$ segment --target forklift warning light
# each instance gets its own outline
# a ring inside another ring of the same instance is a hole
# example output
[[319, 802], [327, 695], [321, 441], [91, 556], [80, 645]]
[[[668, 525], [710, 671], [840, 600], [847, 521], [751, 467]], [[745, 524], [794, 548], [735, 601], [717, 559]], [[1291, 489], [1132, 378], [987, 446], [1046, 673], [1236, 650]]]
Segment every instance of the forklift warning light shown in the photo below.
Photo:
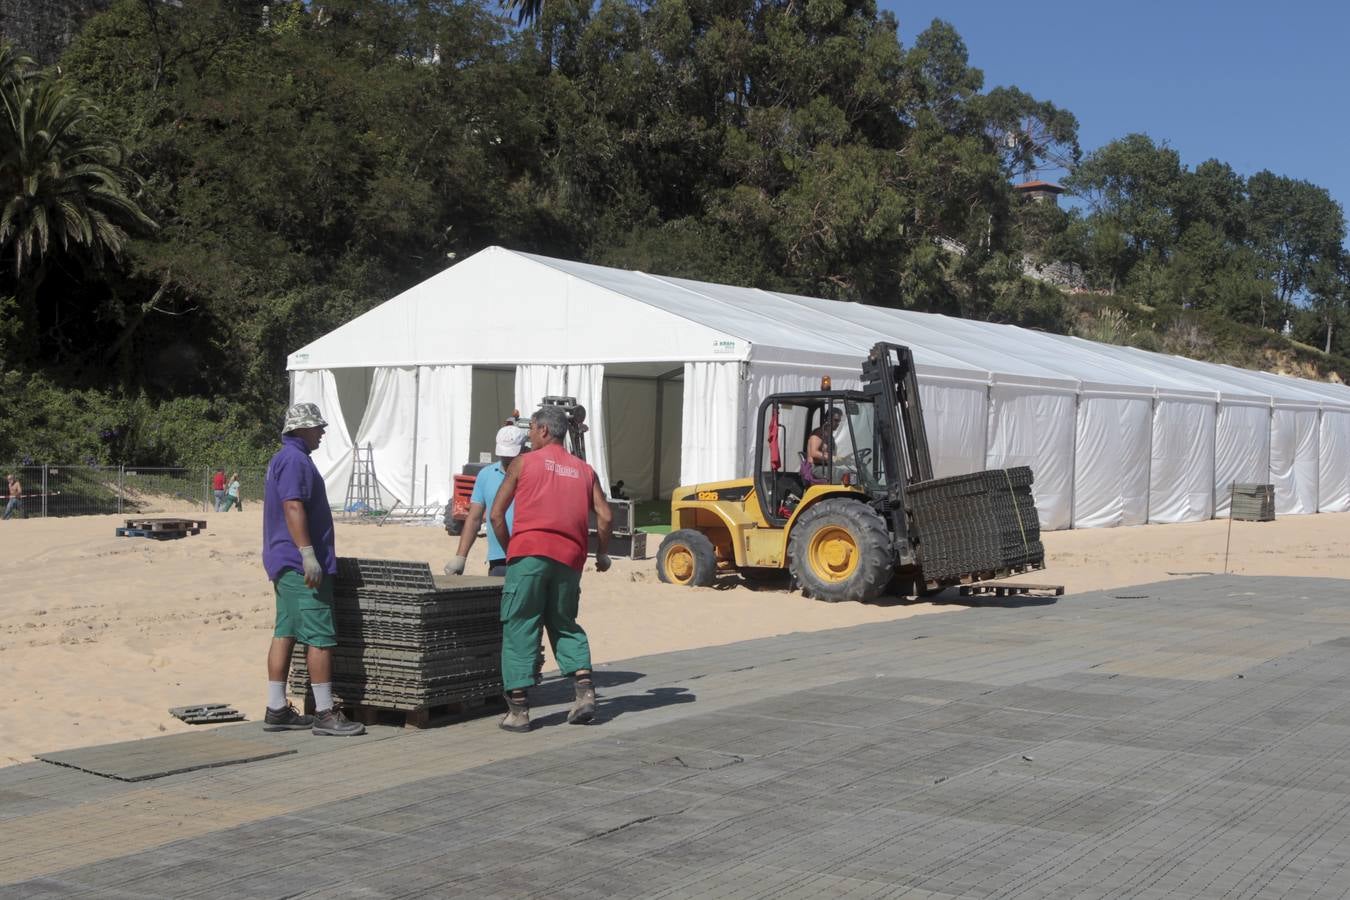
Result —
[[821, 383], [821, 390], [825, 391], [829, 391], [831, 388], [831, 381], [830, 376], [826, 375], [827, 376], [822, 376]]

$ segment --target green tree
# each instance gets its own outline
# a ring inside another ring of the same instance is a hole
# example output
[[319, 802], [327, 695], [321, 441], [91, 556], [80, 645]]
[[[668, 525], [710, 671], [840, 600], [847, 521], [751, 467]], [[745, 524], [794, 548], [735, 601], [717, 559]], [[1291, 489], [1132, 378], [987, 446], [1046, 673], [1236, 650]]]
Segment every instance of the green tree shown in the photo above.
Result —
[[[38, 293], [52, 264], [61, 256], [97, 270], [122, 253], [127, 241], [127, 228], [151, 229], [154, 225], [135, 200], [135, 175], [125, 166], [122, 146], [103, 134], [96, 105], [63, 80], [45, 73], [32, 74], [30, 61], [5, 47], [0, 50], [0, 187], [0, 272], [18, 297], [17, 316], [32, 336], [39, 323]], [[62, 327], [62, 305], [52, 301], [43, 322], [59, 337]], [[25, 357], [36, 355], [38, 348], [31, 343], [22, 351]]]
[[[1263, 170], [1248, 178], [1252, 245], [1265, 262], [1265, 274], [1276, 286], [1280, 325], [1290, 320], [1296, 303], [1307, 297], [1315, 268], [1322, 262], [1335, 264], [1346, 235], [1344, 212], [1325, 189], [1302, 180], [1285, 177]], [[1262, 326], [1268, 324], [1263, 310]]]
[[1161, 263], [1172, 252], [1179, 234], [1175, 217], [1184, 171], [1176, 151], [1142, 134], [1133, 134], [1111, 142], [1089, 155], [1064, 183], [1068, 188], [1086, 199], [1093, 213], [1114, 223], [1137, 258], [1153, 256]]

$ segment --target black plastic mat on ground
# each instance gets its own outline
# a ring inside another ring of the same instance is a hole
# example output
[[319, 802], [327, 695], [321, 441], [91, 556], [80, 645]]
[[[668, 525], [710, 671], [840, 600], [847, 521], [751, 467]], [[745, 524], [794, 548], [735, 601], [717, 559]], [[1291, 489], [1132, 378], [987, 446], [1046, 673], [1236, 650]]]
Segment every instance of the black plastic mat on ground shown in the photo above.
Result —
[[200, 769], [251, 762], [296, 753], [296, 749], [256, 741], [227, 737], [214, 732], [180, 734], [35, 755], [38, 760], [128, 782], [137, 782]]

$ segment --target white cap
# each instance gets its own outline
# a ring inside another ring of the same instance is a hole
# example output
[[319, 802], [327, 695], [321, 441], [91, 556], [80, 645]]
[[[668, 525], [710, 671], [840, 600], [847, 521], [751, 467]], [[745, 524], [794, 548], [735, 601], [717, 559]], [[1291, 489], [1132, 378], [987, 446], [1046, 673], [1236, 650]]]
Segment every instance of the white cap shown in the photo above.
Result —
[[495, 452], [498, 457], [514, 457], [519, 455], [527, 437], [527, 433], [515, 425], [506, 425], [499, 429], [495, 438], [496, 443]]

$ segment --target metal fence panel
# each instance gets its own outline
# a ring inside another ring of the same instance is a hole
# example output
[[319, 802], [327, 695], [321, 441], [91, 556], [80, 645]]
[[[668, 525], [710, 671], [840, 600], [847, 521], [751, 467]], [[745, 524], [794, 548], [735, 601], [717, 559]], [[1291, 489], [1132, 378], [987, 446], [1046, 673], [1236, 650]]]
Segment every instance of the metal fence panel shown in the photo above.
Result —
[[[7, 471], [18, 477], [22, 491], [22, 498], [9, 512], [9, 518], [57, 517], [106, 514], [191, 513], [210, 512], [216, 508], [212, 488], [213, 469], [122, 466], [46, 465], [13, 465]], [[240, 483], [240, 507], [262, 502], [264, 467], [249, 467], [237, 470]], [[0, 482], [0, 504], [10, 509], [7, 482]]]

